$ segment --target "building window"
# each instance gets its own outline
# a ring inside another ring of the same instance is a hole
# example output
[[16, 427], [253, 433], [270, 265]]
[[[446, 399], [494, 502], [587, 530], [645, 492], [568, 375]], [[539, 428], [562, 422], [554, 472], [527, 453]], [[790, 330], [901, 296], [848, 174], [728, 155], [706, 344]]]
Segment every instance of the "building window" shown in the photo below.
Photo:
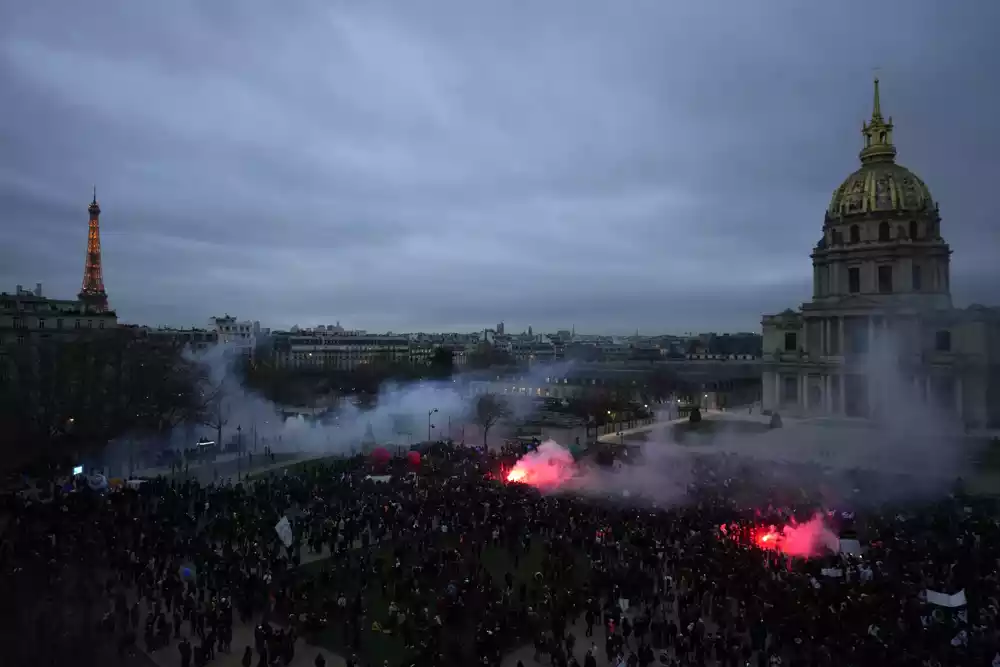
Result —
[[58, 318], [56, 322], [56, 328], [58, 329], [62, 329], [63, 327], [64, 322], [62, 318]]
[[860, 228], [856, 225], [851, 225], [849, 232], [849, 243], [860, 243]]
[[947, 352], [951, 350], [951, 336], [949, 330], [941, 330], [936, 332], [935, 337], [935, 351], [942, 352]]
[[922, 273], [920, 265], [912, 265], [912, 287], [913, 291], [922, 291]]
[[878, 289], [879, 293], [891, 293], [893, 290], [892, 269], [892, 265], [882, 265], [877, 267]]
[[888, 222], [883, 221], [879, 224], [878, 231], [878, 238], [880, 242], [887, 242], [891, 241], [891, 236], [890, 227]]
[[797, 341], [797, 334], [794, 332], [786, 332], [784, 335], [784, 350], [787, 352], [794, 352], [798, 350]]
[[909, 221], [909, 236], [911, 240], [916, 240], [918, 237], [918, 223], [914, 220]]
[[38, 321], [38, 328], [40, 329], [44, 329], [46, 323], [45, 319], [40, 318]]
[[76, 329], [80, 329], [82, 325], [82, 323], [80, 319], [76, 319], [74, 328]]
[[850, 267], [848, 270], [848, 291], [852, 294], [856, 294], [860, 292], [860, 267]]
[[14, 317], [12, 320], [12, 324], [14, 329], [17, 329], [22, 328], [23, 325], [20, 317]]
[[105, 323], [102, 319], [100, 322], [99, 320], [99, 329], [104, 329], [105, 327]]

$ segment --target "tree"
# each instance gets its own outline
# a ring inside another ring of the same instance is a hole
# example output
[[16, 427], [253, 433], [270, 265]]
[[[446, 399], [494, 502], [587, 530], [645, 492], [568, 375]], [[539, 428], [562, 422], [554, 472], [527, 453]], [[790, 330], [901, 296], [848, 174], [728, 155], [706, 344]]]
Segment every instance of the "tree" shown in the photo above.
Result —
[[509, 408], [505, 400], [501, 397], [491, 394], [485, 394], [477, 398], [475, 405], [474, 421], [483, 429], [483, 445], [487, 446], [488, 431], [501, 420], [510, 415]]
[[469, 355], [468, 363], [471, 368], [478, 369], [486, 369], [493, 366], [510, 365], [514, 363], [514, 361], [510, 354], [497, 348], [489, 342], [482, 342], [474, 352]]
[[681, 384], [675, 373], [665, 366], [657, 366], [647, 377], [645, 386], [646, 392], [651, 399], [655, 401], [662, 401], [667, 399], [679, 390]]
[[183, 349], [173, 341], [137, 337], [131, 331], [114, 331], [70, 340], [56, 339], [32, 339], [0, 351], [0, 424], [5, 442], [13, 445], [4, 452], [4, 463], [15, 468], [34, 458], [78, 457], [89, 451], [98, 451], [111, 440], [127, 434], [149, 434], [166, 432], [179, 423], [199, 417], [201, 405], [198, 389], [200, 369], [182, 355]]
[[216, 431], [216, 443], [219, 448], [223, 448], [222, 433], [223, 428], [228, 424], [230, 416], [230, 408], [225, 396], [224, 388], [222, 384], [212, 389], [207, 393], [204, 410], [201, 423]]
[[450, 378], [454, 372], [454, 364], [453, 351], [447, 347], [440, 346], [435, 349], [429, 360], [429, 372], [431, 377], [441, 379]]

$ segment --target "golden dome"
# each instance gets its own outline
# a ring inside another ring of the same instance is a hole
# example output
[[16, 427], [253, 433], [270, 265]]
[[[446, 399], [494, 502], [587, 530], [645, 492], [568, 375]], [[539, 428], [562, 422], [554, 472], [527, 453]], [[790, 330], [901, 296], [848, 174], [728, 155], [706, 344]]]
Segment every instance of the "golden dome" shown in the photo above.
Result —
[[891, 162], [876, 162], [864, 165], [848, 177], [834, 192], [828, 211], [830, 217], [840, 217], [878, 212], [907, 212], [918, 213], [934, 208], [934, 204], [930, 191], [922, 180], [906, 168]]
[[880, 107], [879, 83], [877, 78], [874, 83], [874, 99], [872, 119], [861, 127], [865, 145], [859, 155], [863, 166], [852, 174], [834, 191], [828, 210], [828, 216], [836, 218], [875, 213], [919, 213], [935, 209], [935, 204], [929, 190], [922, 180], [906, 168], [895, 163], [896, 150], [892, 142], [893, 126], [891, 116], [887, 121], [883, 119]]

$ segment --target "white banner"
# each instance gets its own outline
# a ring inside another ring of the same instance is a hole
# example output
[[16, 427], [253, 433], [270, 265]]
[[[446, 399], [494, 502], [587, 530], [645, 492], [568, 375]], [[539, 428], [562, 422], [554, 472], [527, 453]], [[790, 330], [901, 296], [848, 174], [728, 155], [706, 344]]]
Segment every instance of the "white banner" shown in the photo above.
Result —
[[286, 547], [286, 548], [291, 546], [293, 539], [292, 529], [288, 520], [288, 518], [283, 516], [275, 525], [275, 530], [279, 538]]
[[967, 606], [967, 601], [964, 589], [952, 595], [930, 590], [924, 592], [927, 603], [943, 607], [953, 608]]

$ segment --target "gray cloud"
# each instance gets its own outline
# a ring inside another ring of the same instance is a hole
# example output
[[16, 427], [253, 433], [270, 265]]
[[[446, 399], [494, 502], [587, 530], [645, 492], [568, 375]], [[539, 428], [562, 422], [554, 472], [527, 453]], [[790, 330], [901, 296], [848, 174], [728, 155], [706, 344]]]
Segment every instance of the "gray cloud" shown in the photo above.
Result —
[[38, 0], [18, 7], [0, 28], [0, 87], [6, 94], [0, 129], [0, 201], [4, 209], [0, 283], [46, 283], [49, 293], [74, 294], [80, 287], [90, 184], [99, 184], [106, 283], [112, 303], [126, 321], [190, 326], [225, 311], [279, 326], [333, 322], [367, 329], [476, 329], [503, 319], [515, 327], [570, 327], [591, 331], [757, 329], [761, 313], [795, 305], [809, 297], [810, 258], [831, 192], [856, 166], [860, 124], [869, 112], [872, 67], [882, 67], [885, 110], [895, 118], [900, 161], [923, 176], [942, 205], [943, 231], [955, 250], [953, 282], [957, 302], [986, 301], [999, 278], [993, 187], [998, 178], [996, 118], [1000, 108], [993, 83], [998, 59], [991, 28], [1000, 20], [1000, 8], [987, 4], [892, 0], [813, 7], [782, 0], [768, 3], [568, 2], [336, 2], [309, 0], [279, 6], [263, 0], [151, 3], [106, 0], [88, 7]]

